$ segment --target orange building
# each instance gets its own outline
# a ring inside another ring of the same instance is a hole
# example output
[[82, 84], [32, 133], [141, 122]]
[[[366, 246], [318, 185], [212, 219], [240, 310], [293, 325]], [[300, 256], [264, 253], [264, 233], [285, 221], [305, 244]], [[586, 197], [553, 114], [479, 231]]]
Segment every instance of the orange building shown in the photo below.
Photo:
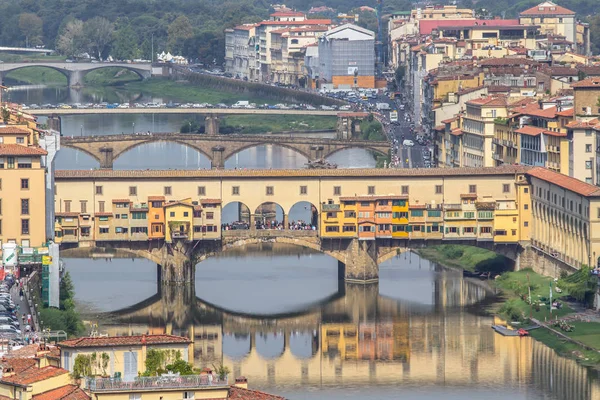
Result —
[[165, 202], [165, 196], [148, 196], [148, 224], [149, 222], [148, 230], [149, 228], [148, 237], [150, 239], [165, 239], [165, 232], [164, 228], [165, 224], [165, 212], [163, 206]]

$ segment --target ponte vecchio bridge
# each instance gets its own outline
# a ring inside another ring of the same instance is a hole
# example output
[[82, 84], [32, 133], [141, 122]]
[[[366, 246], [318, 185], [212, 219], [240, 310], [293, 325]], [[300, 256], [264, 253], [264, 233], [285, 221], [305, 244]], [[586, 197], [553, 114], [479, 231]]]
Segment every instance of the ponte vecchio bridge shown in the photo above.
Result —
[[352, 148], [360, 148], [369, 150], [382, 155], [387, 155], [389, 150], [389, 143], [385, 141], [377, 142], [371, 141], [292, 137], [277, 135], [228, 135], [204, 134], [154, 133], [149, 134], [115, 135], [64, 137], [60, 140], [62, 146], [79, 150], [91, 156], [99, 162], [101, 168], [112, 169], [114, 160], [135, 147], [145, 144], [156, 142], [171, 142], [183, 144], [201, 153], [209, 159], [213, 168], [223, 168], [226, 160], [243, 150], [257, 146], [270, 144], [288, 148], [302, 155], [311, 161], [327, 157], [341, 150]]
[[[64, 248], [81, 246], [116, 249], [138, 257], [144, 257], [161, 265], [161, 281], [178, 283], [193, 282], [196, 263], [221, 251], [254, 243], [286, 243], [320, 251], [338, 260], [339, 276], [349, 281], [371, 282], [378, 280], [378, 265], [390, 257], [413, 248], [443, 243], [461, 243], [490, 249], [513, 260], [517, 268], [530, 267], [541, 273], [557, 276], [561, 270], [575, 270], [584, 265], [595, 265], [600, 254], [600, 223], [596, 211], [600, 206], [600, 188], [538, 167], [506, 166], [493, 168], [414, 169], [266, 170], [129, 171], [113, 170], [57, 171], [55, 196], [57, 240]], [[231, 205], [248, 211], [248, 229], [223, 231], [222, 210]], [[290, 212], [299, 203], [309, 204], [314, 222], [311, 230], [291, 230], [288, 221]], [[283, 221], [269, 229], [255, 229], [259, 211], [266, 205], [276, 205], [283, 212]]]

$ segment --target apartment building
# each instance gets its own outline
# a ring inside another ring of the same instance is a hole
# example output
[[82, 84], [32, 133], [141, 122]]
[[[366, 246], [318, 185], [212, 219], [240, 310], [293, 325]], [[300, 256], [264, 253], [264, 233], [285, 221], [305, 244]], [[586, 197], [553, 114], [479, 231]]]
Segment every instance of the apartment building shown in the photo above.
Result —
[[575, 12], [549, 1], [545, 1], [535, 6], [523, 11], [519, 15], [519, 23], [522, 25], [535, 26], [539, 26], [540, 33], [544, 35], [564, 36], [565, 40], [573, 44], [577, 44], [577, 33]]

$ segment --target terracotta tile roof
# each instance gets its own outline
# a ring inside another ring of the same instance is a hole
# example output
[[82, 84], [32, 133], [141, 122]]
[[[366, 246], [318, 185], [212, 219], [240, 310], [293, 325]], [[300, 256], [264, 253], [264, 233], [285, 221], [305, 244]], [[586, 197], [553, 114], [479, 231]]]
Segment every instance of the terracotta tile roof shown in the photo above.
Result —
[[425, 204], [410, 204], [409, 207], [409, 209], [426, 209], [427, 207], [427, 205]]
[[490, 85], [492, 86], [488, 86], [488, 93], [498, 93], [509, 92], [511, 91], [511, 87], [510, 86], [496, 85]]
[[461, 27], [469, 27], [489, 25], [490, 26], [507, 26], [518, 25], [519, 23], [518, 19], [504, 20], [485, 20], [463, 19], [457, 19], [453, 20], [419, 20], [419, 33], [422, 35], [430, 35], [434, 29], [438, 29], [450, 27], [454, 28]]
[[[15, 373], [20, 373], [36, 366], [38, 362], [31, 356], [26, 357], [8, 358], [9, 359], [3, 358], [0, 363], [4, 371], [7, 368], [13, 368]], [[33, 345], [37, 350], [38, 345]]]
[[435, 126], [434, 129], [434, 130], [439, 131], [444, 131], [445, 129], [445, 125], [437, 125], [439, 126]]
[[200, 199], [200, 203], [203, 204], [220, 204], [223, 202], [219, 199]]
[[505, 57], [503, 58], [492, 58], [484, 59], [479, 61], [479, 66], [483, 67], [511, 66], [532, 65], [539, 64], [534, 60], [516, 57]]
[[556, 66], [555, 67], [551, 67], [551, 75], [554, 76], [578, 76], [579, 72], [577, 69], [568, 67]]
[[466, 194], [460, 194], [460, 198], [465, 198], [470, 199], [477, 198], [477, 194], [475, 193], [470, 193]]
[[527, 125], [515, 130], [515, 133], [517, 133], [526, 135], [531, 136], [538, 136], [541, 134], [549, 135], [550, 136], [565, 137], [567, 133], [549, 131], [542, 128]]
[[0, 135], [27, 135], [30, 133], [26, 130], [15, 127], [8, 125], [10, 126], [0, 126]]
[[2, 360], [14, 358], [30, 358], [35, 357], [38, 351], [43, 351], [43, 345], [35, 344], [31, 344], [29, 345], [23, 346], [19, 349], [13, 350], [3, 355]]
[[111, 217], [114, 215], [110, 212], [98, 212], [94, 214], [94, 216], [101, 217]]
[[289, 11], [278, 11], [280, 12], [276, 12], [269, 15], [272, 17], [297, 17], [295, 16], [303, 17], [306, 15], [305, 14], [301, 12]]
[[238, 400], [285, 400], [285, 398], [280, 396], [274, 395], [268, 393], [255, 390], [246, 389], [234, 386], [231, 386], [229, 390], [227, 399]]
[[540, 167], [535, 167], [526, 172], [528, 175], [548, 182], [554, 184], [578, 194], [591, 197], [600, 197], [600, 187], [586, 183], [575, 178], [571, 177]]
[[455, 128], [449, 133], [454, 136], [459, 136], [463, 134], [464, 133], [462, 129], [460, 128]]
[[32, 400], [89, 400], [91, 397], [82, 390], [79, 386], [75, 385], [66, 385], [61, 387], [32, 396]]
[[450, 123], [451, 123], [458, 120], [459, 119], [458, 116], [457, 116], [444, 120], [440, 121], [445, 124]]
[[148, 196], [148, 201], [163, 201], [165, 200], [165, 196]]
[[591, 119], [593, 120], [585, 121], [573, 121], [568, 124], [567, 123], [567, 128], [575, 129], [579, 128], [580, 129], [584, 129], [597, 128], [600, 121], [597, 119]]
[[27, 156], [29, 155], [34, 156], [38, 156], [47, 155], [48, 153], [40, 147], [26, 146], [21, 145], [17, 144], [0, 144], [0, 156]]
[[302, 21], [262, 21], [256, 24], [259, 25], [290, 25], [331, 25], [331, 19], [307, 19]]
[[57, 212], [56, 211], [55, 216], [60, 217], [78, 217], [79, 215], [79, 213], [75, 212]]
[[168, 344], [186, 344], [192, 342], [187, 338], [178, 336], [162, 334], [156, 335], [121, 336], [103, 337], [85, 337], [73, 339], [69, 339], [58, 343], [58, 347], [75, 348], [98, 347], [128, 346], [147, 344], [147, 345]]
[[519, 16], [526, 16], [549, 15], [575, 15], [575, 12], [570, 10], [566, 8], [555, 4], [549, 1], [546, 1], [526, 10], [522, 11]]
[[507, 105], [507, 100], [505, 97], [501, 96], [497, 97], [493, 96], [488, 96], [488, 97], [477, 99], [471, 100], [466, 103], [469, 104], [474, 105], [491, 106], [503, 106]]
[[171, 207], [172, 206], [181, 205], [189, 207], [193, 207], [193, 205], [191, 202], [183, 201], [174, 201], [166, 203], [162, 206], [165, 208]]
[[564, 110], [556, 113], [557, 116], [572, 117], [574, 114], [574, 108], [569, 108], [571, 109]]
[[578, 69], [584, 73], [588, 76], [592, 77], [593, 76], [600, 76], [600, 66], [578, 66]]
[[114, 199], [113, 198], [112, 203], [131, 203], [131, 200], [127, 199]]
[[573, 88], [600, 88], [600, 77], [591, 77], [571, 84], [572, 89]]
[[514, 108], [514, 112], [515, 111], [520, 114], [534, 116], [548, 119], [552, 119], [556, 118], [557, 108], [556, 106], [549, 107], [541, 109], [539, 105], [536, 101], [535, 103], [531, 103], [523, 107], [518, 108]]
[[23, 386], [42, 381], [65, 374], [69, 374], [68, 370], [52, 366], [48, 366], [41, 368], [30, 368], [17, 374], [0, 378], [0, 383], [6, 383], [16, 385], [21, 385]]
[[240, 25], [233, 28], [236, 30], [250, 30], [256, 26], [255, 24], [244, 24], [246, 25]]

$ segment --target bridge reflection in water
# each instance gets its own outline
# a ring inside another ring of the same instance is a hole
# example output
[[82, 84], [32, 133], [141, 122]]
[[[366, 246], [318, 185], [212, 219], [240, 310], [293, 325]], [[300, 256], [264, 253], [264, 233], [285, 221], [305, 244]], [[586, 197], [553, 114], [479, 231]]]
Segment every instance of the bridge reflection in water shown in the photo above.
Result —
[[230, 368], [234, 377], [245, 375], [258, 387], [274, 386], [322, 386], [343, 384], [364, 385], [387, 384], [419, 385], [509, 387], [551, 393], [550, 398], [569, 400], [592, 399], [600, 395], [597, 379], [592, 379], [589, 372], [572, 361], [558, 357], [553, 351], [529, 338], [510, 338], [497, 335], [490, 328], [492, 317], [474, 315], [465, 311], [463, 307], [484, 302], [489, 291], [481, 282], [463, 279], [452, 272], [441, 272], [433, 285], [431, 304], [425, 305], [401, 301], [380, 295], [378, 284], [358, 285], [339, 283], [337, 292], [317, 303], [294, 312], [263, 315], [226, 310], [197, 297], [194, 286], [176, 287], [159, 285], [157, 295], [130, 307], [107, 313], [103, 330], [112, 335], [152, 333], [168, 333], [190, 337], [194, 342], [194, 360], [197, 367], [223, 363]]

